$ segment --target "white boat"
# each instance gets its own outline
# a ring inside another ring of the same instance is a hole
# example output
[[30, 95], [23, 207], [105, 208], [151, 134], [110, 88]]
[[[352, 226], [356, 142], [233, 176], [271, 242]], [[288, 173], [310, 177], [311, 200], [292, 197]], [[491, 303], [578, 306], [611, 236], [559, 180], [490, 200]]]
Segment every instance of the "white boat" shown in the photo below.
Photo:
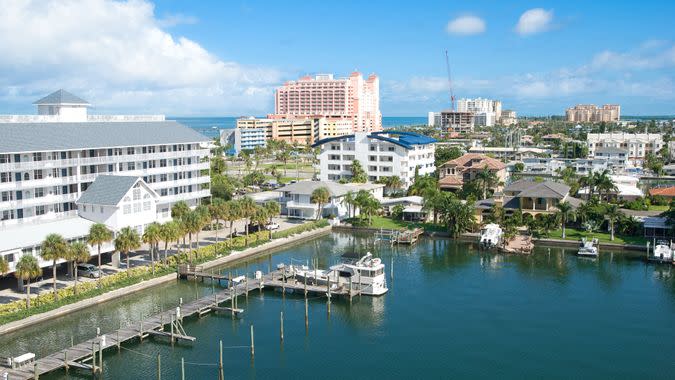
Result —
[[673, 250], [670, 243], [666, 241], [658, 241], [655, 246], [653, 252], [653, 256], [650, 258], [655, 261], [665, 262], [669, 262], [673, 261]]
[[498, 224], [491, 223], [484, 226], [481, 230], [479, 243], [480, 247], [485, 248], [493, 248], [501, 246], [503, 239], [503, 231]]
[[584, 257], [598, 257], [599, 253], [598, 244], [598, 239], [595, 238], [591, 240], [587, 240], [586, 238], [582, 238], [580, 246], [577, 255]]
[[302, 282], [306, 278], [308, 283], [319, 285], [325, 285], [330, 281], [332, 290], [340, 288], [347, 289], [351, 286], [352, 291], [359, 292], [364, 295], [378, 296], [384, 294], [388, 291], [385, 274], [385, 266], [379, 258], [374, 258], [369, 251], [366, 255], [357, 260], [346, 260], [345, 262], [332, 266], [327, 270], [311, 269], [304, 265], [300, 266], [292, 266], [288, 268], [291, 273], [298, 281]]

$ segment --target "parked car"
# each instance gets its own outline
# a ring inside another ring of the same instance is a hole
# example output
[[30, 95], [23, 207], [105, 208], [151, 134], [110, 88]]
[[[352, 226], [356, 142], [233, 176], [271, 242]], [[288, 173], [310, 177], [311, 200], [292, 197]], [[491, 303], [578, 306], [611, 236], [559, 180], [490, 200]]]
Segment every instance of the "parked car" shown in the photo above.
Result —
[[265, 227], [265, 229], [270, 230], [275, 230], [280, 228], [279, 224], [273, 222], [268, 224]]
[[97, 267], [91, 264], [78, 264], [77, 266], [78, 276], [80, 276], [92, 278], [98, 278], [99, 276], [99, 271]]

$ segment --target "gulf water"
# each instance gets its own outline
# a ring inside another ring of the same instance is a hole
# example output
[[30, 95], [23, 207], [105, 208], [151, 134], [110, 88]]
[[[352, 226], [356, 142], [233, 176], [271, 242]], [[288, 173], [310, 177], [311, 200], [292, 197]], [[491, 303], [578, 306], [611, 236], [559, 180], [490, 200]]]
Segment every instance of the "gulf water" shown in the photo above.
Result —
[[[240, 298], [239, 307], [246, 310], [240, 319], [232, 320], [228, 314], [185, 319], [185, 331], [198, 339], [193, 343], [180, 343], [173, 347], [159, 338], [127, 345], [119, 354], [115, 349], [104, 354], [105, 379], [156, 379], [156, 355], [161, 354], [163, 380], [180, 378], [180, 358], [186, 360], [186, 378], [217, 378], [218, 342], [224, 342], [224, 377], [237, 379], [454, 378], [542, 378], [553, 379], [590, 378], [595, 379], [672, 378], [675, 367], [675, 280], [672, 266], [647, 264], [636, 254], [603, 252], [598, 260], [580, 259], [569, 250], [537, 248], [532, 256], [506, 256], [480, 252], [471, 244], [445, 239], [424, 238], [414, 247], [392, 247], [375, 242], [371, 236], [334, 233], [225, 269], [221, 272], [251, 273], [276, 267], [277, 263], [308, 263], [317, 258], [320, 268], [336, 263], [344, 252], [371, 252], [385, 262], [389, 292], [381, 297], [357, 297], [352, 300], [334, 299], [328, 315], [325, 296], [309, 300], [309, 330], [304, 327], [304, 300], [301, 295], [285, 295], [272, 291], [252, 292], [248, 299]], [[0, 338], [0, 356], [31, 351], [43, 356], [69, 344], [71, 335], [76, 341], [94, 337], [98, 326], [104, 334], [139, 318], [176, 306], [180, 296], [185, 302], [211, 294], [213, 284], [180, 280], [35, 326]], [[90, 378], [91, 374], [72, 371], [69, 376], [60, 371], [43, 379]], [[255, 325], [255, 360], [249, 356], [250, 325]], [[285, 339], [282, 344], [279, 337], [280, 311], [284, 312]]]

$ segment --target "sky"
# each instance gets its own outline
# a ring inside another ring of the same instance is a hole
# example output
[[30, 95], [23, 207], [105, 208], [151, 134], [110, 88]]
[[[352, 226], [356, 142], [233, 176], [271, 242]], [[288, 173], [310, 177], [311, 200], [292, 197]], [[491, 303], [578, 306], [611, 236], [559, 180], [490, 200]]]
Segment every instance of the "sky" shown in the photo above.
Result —
[[380, 79], [381, 110], [384, 116], [425, 116], [427, 112], [449, 108], [449, 90], [444, 51], [448, 49], [454, 96], [501, 99], [504, 109], [514, 109], [521, 115], [563, 115], [565, 108], [577, 103], [620, 104], [624, 115], [675, 115], [675, 32], [672, 27], [673, 1], [563, 1], [244, 1], [214, 1], [0, 0], [0, 114], [34, 114], [32, 102], [61, 87], [93, 103], [92, 113], [162, 113], [175, 116], [228, 116], [263, 115], [273, 112], [273, 90], [282, 83], [306, 74], [325, 73], [346, 76], [356, 69], [364, 74], [376, 73]]

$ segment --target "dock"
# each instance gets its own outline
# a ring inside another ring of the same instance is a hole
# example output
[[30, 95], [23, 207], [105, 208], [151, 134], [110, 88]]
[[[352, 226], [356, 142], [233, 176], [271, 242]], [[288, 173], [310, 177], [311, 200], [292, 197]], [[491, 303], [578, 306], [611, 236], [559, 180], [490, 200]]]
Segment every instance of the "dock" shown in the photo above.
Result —
[[414, 244], [418, 241], [420, 236], [424, 234], [424, 230], [418, 227], [411, 230], [409, 229], [391, 230], [381, 229], [377, 232], [375, 234], [377, 240], [388, 242], [392, 245], [397, 244], [403, 244], [410, 245]]

